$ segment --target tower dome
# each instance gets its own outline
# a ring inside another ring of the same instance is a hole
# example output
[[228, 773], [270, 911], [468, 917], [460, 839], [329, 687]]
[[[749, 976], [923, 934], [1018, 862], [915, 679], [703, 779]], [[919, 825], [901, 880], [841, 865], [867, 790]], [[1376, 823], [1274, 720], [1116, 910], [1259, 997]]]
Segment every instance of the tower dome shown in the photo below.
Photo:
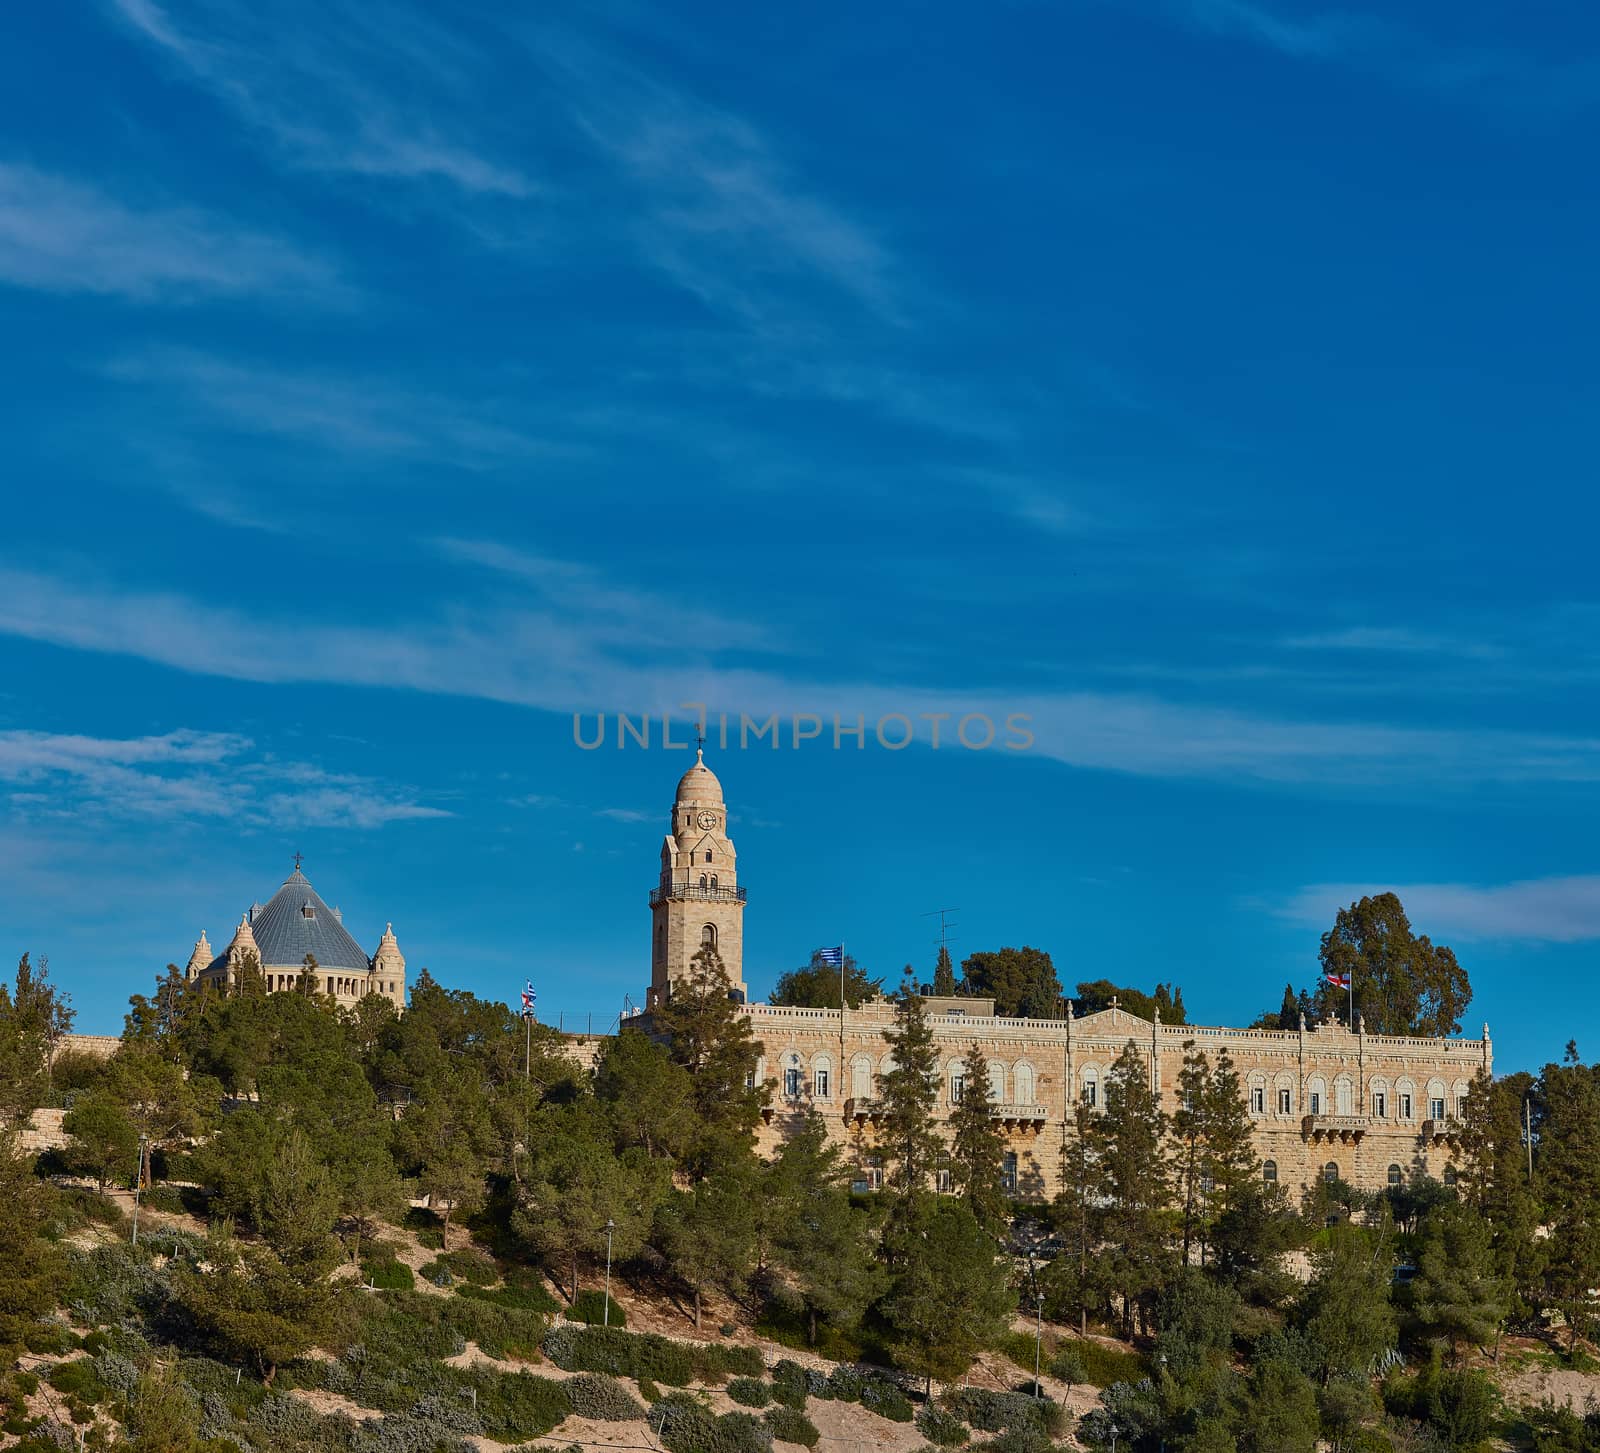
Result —
[[703, 762], [703, 749], [697, 749], [696, 762], [682, 775], [677, 786], [675, 800], [679, 803], [701, 803], [714, 802], [719, 804], [723, 802], [723, 793], [721, 784], [715, 773]]

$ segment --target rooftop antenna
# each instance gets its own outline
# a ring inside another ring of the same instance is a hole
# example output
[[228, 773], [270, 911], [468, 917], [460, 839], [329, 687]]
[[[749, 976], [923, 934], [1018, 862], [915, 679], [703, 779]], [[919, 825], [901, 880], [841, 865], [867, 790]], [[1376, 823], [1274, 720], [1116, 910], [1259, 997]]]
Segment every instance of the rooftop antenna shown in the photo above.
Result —
[[937, 915], [940, 919], [940, 948], [947, 948], [950, 938], [949, 929], [952, 925], [947, 921], [947, 915], [960, 911], [958, 908], [948, 907], [930, 911], [920, 916], [928, 917]]

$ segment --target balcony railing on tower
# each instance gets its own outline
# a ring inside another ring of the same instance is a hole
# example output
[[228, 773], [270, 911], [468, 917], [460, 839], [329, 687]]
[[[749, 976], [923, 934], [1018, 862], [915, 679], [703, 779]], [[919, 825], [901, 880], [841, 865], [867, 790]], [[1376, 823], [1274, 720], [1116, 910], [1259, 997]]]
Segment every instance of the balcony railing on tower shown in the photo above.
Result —
[[746, 890], [742, 887], [703, 886], [690, 883], [675, 883], [652, 890], [649, 895], [649, 905], [653, 907], [661, 902], [674, 901], [735, 902], [742, 903], [746, 901]]

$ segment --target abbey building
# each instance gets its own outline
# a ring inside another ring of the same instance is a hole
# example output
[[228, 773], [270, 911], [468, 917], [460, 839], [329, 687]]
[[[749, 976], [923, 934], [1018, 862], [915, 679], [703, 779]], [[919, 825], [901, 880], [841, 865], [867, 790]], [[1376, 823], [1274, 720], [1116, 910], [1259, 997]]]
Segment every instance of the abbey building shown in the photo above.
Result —
[[302, 974], [311, 973], [316, 991], [333, 997], [341, 1007], [350, 1007], [369, 995], [380, 994], [399, 1008], [405, 1007], [406, 966], [390, 923], [370, 957], [345, 927], [339, 908], [327, 906], [300, 870], [298, 859], [291, 875], [265, 904], [254, 904], [245, 911], [222, 953], [214, 951], [203, 929], [184, 970], [186, 979], [232, 990], [249, 964], [260, 970], [269, 991], [295, 990]]
[[[938, 1113], [944, 1117], [964, 1094], [987, 1093], [991, 1114], [1005, 1131], [1007, 1180], [1019, 1198], [1049, 1198], [1059, 1189], [1061, 1158], [1078, 1103], [1100, 1108], [1110, 1067], [1130, 1042], [1141, 1057], [1163, 1109], [1177, 1109], [1177, 1087], [1185, 1055], [1204, 1050], [1213, 1065], [1225, 1049], [1238, 1070], [1265, 1175], [1296, 1196], [1318, 1179], [1337, 1179], [1370, 1191], [1425, 1175], [1450, 1180], [1462, 1108], [1473, 1075], [1493, 1068], [1488, 1026], [1477, 1040], [1368, 1035], [1358, 1017], [1355, 1027], [1327, 1023], [1286, 1031], [1164, 1024], [1139, 1018], [1118, 1007], [1052, 1021], [996, 1016], [991, 1001], [960, 996], [926, 1001], [939, 1050]], [[805, 1109], [815, 1109], [852, 1156], [861, 1188], [877, 1184], [884, 1164], [878, 1146], [878, 1080], [892, 1064], [885, 1035], [894, 1025], [894, 1006], [882, 998], [853, 1009], [794, 1008], [747, 1003], [742, 956], [745, 889], [739, 885], [721, 785], [700, 756], [679, 782], [656, 887], [650, 894], [652, 938], [650, 1005], [658, 1005], [692, 970], [693, 957], [703, 944], [716, 947], [763, 1051], [756, 1073], [772, 1090], [762, 1149], [771, 1154]], [[963, 1057], [976, 1041], [991, 1066], [988, 1087], [963, 1084]]]

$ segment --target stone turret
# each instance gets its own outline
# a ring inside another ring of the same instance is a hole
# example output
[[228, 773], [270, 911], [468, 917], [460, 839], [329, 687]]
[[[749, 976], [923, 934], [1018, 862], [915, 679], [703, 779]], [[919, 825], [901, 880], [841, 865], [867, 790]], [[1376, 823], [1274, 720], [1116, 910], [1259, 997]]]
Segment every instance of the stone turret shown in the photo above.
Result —
[[237, 977], [240, 967], [246, 958], [252, 958], [259, 966], [261, 959], [259, 948], [248, 915], [243, 915], [227, 950], [227, 982], [230, 987], [237, 982]]
[[207, 968], [216, 956], [204, 929], [193, 949], [185, 970], [185, 981], [193, 981]]
[[372, 962], [374, 976], [386, 981], [392, 980], [404, 986], [405, 960], [400, 950], [391, 923], [387, 924]]

